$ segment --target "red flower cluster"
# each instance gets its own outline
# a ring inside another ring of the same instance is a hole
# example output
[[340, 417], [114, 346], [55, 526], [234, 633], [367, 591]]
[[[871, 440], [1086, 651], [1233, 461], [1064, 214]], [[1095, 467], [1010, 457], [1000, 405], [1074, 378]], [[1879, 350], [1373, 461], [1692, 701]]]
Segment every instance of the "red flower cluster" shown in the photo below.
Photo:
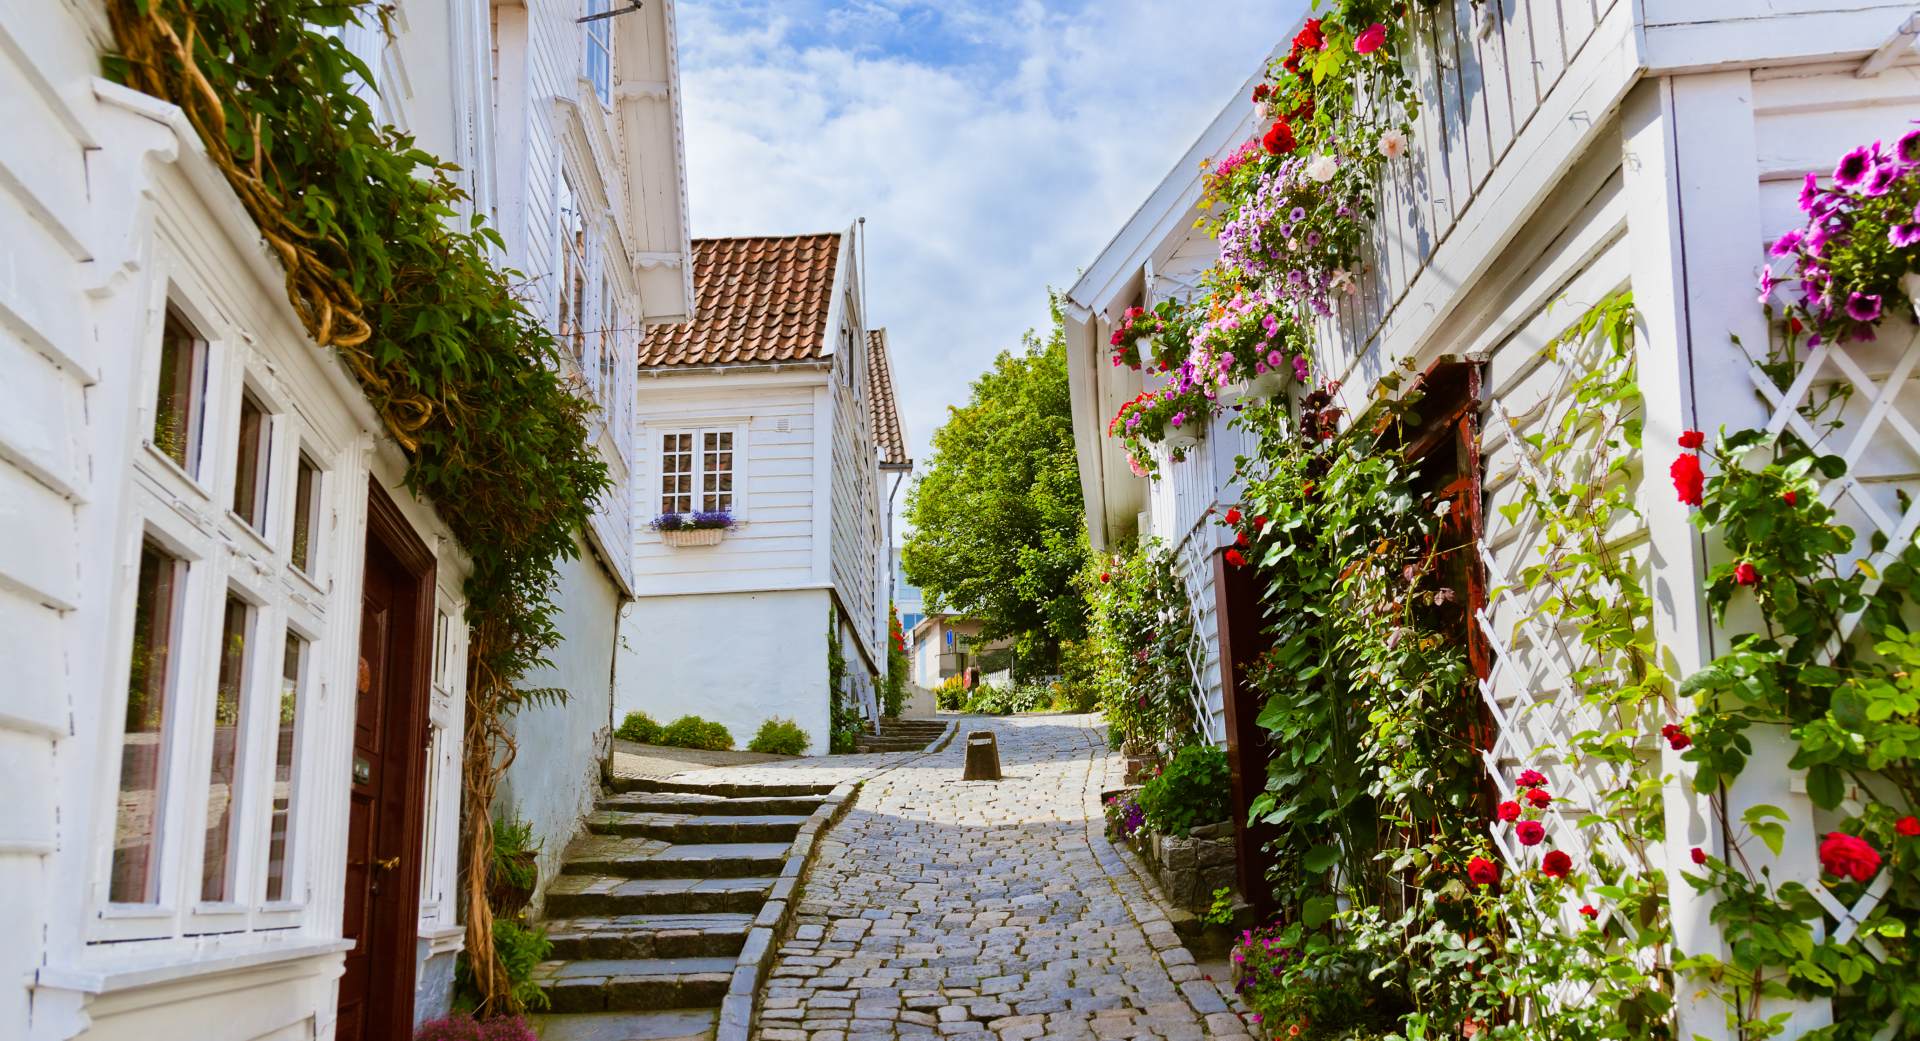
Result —
[[1230, 508], [1226, 513], [1223, 518], [1224, 523], [1229, 526], [1237, 527], [1243, 518], [1243, 514], [1236, 508]]
[[1265, 101], [1272, 93], [1272, 89], [1267, 84], [1263, 83], [1256, 86], [1252, 93], [1252, 100], [1257, 103]]
[[1670, 723], [1663, 726], [1661, 730], [1662, 737], [1667, 740], [1671, 748], [1676, 751], [1683, 751], [1692, 746], [1690, 736], [1677, 724]]
[[1546, 777], [1535, 769], [1527, 769], [1520, 774], [1516, 781], [1517, 785], [1522, 788], [1536, 788], [1546, 785]]
[[1298, 141], [1286, 120], [1277, 120], [1262, 137], [1262, 146], [1268, 154], [1277, 156], [1291, 153], [1297, 149]]
[[1485, 857], [1475, 856], [1468, 862], [1467, 871], [1469, 879], [1475, 884], [1483, 887], [1495, 885], [1500, 881], [1501, 873], [1499, 867]]
[[1694, 452], [1705, 445], [1704, 432], [1689, 430], [1679, 436], [1679, 447], [1688, 450], [1676, 459], [1669, 470], [1680, 502], [1687, 505], [1696, 507], [1701, 505], [1703, 500], [1704, 475], [1699, 456]]
[[1877, 873], [1882, 862], [1881, 855], [1861, 838], [1840, 832], [1831, 832], [1819, 845], [1818, 854], [1823, 868], [1828, 874], [1850, 878], [1857, 883], [1866, 883]]
[[1597, 908], [1590, 904], [1586, 904], [1579, 909], [1579, 913], [1589, 919], [1597, 919], [1599, 912]]
[[1551, 804], [1552, 798], [1544, 788], [1534, 788], [1527, 791], [1526, 796], [1531, 806], [1538, 808], [1544, 808]]
[[1531, 820], [1525, 820], [1518, 823], [1515, 827], [1515, 834], [1519, 842], [1524, 846], [1530, 847], [1540, 844], [1545, 838], [1545, 827], [1539, 821]]
[[1103, 572], [1099, 577], [1099, 581], [1103, 584], [1108, 584], [1112, 578], [1109, 572]]
[[1754, 565], [1748, 562], [1742, 562], [1734, 568], [1733, 577], [1736, 583], [1741, 586], [1756, 586], [1760, 580], [1760, 575]]
[[1499, 804], [1496, 815], [1499, 821], [1509, 823], [1518, 819], [1522, 813], [1522, 808], [1518, 802], [1512, 801], [1505, 801]]
[[1293, 47], [1296, 52], [1307, 50], [1318, 50], [1323, 48], [1325, 44], [1322, 19], [1308, 19], [1293, 41]]
[[1895, 832], [1904, 837], [1920, 837], [1920, 818], [1910, 815], [1902, 818], [1895, 823]]
[[1572, 871], [1572, 862], [1570, 856], [1562, 850], [1552, 850], [1545, 855], [1541, 866], [1543, 873], [1552, 878], [1563, 879]]
[[1224, 555], [1226, 561], [1231, 565], [1235, 567], [1243, 567], [1247, 564], [1247, 560], [1238, 548], [1230, 548]]

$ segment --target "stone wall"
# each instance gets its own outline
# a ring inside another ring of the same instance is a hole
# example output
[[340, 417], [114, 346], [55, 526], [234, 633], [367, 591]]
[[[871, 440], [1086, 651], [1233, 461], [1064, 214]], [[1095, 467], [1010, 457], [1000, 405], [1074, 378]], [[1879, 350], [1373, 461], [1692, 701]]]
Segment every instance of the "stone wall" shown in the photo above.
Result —
[[1235, 887], [1235, 847], [1232, 823], [1224, 822], [1193, 829], [1188, 837], [1149, 833], [1144, 833], [1130, 842], [1151, 870], [1167, 899], [1176, 907], [1199, 916], [1212, 906], [1214, 893], [1221, 888]]

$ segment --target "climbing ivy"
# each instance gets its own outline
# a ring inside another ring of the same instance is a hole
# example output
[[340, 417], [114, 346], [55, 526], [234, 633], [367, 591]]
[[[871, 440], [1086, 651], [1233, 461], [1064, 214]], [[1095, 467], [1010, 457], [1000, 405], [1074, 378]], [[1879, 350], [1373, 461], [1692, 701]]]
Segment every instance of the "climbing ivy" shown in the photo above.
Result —
[[567, 385], [561, 347], [493, 261], [505, 247], [495, 231], [461, 214], [468, 201], [452, 166], [417, 147], [412, 138], [378, 122], [361, 89], [376, 79], [336, 33], [367, 9], [384, 18], [390, 8], [319, 0], [106, 0], [117, 52], [104, 60], [108, 76], [180, 107], [285, 271], [288, 301], [318, 348], [330, 348], [353, 372], [390, 435], [408, 452], [407, 488], [434, 503], [473, 563], [465, 589], [471, 628], [463, 809], [468, 947], [486, 1012], [518, 1010], [497, 955], [484, 890], [493, 790], [515, 752], [504, 722], [519, 706], [564, 694], [514, 686], [556, 644], [556, 562], [577, 553], [577, 537], [609, 479], [589, 437], [591, 407]]

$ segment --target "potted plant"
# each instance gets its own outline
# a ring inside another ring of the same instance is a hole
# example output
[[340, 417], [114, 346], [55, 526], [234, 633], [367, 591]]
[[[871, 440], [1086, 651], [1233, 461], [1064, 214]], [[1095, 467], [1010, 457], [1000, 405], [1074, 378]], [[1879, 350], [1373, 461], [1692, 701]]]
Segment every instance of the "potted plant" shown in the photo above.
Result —
[[1151, 452], [1152, 445], [1164, 445], [1172, 461], [1183, 461], [1187, 453], [1204, 438], [1209, 423], [1217, 411], [1217, 389], [1195, 378], [1191, 362], [1184, 362], [1173, 375], [1173, 381], [1163, 389], [1146, 391], [1124, 404], [1109, 424], [1109, 435], [1121, 439], [1137, 469], [1152, 473], [1157, 468]]
[[1247, 397], [1272, 398], [1296, 383], [1305, 384], [1309, 373], [1307, 358], [1311, 340], [1310, 333], [1299, 321], [1292, 306], [1274, 291], [1239, 290], [1214, 294], [1206, 315], [1195, 330], [1190, 361], [1198, 378], [1218, 391], [1237, 386]]
[[1116, 367], [1125, 366], [1136, 370], [1169, 371], [1187, 356], [1191, 338], [1191, 319], [1183, 305], [1174, 300], [1165, 300], [1150, 310], [1137, 306], [1128, 309], [1110, 340], [1112, 364]]
[[662, 514], [651, 522], [651, 529], [660, 534], [663, 542], [676, 547], [717, 545], [737, 523], [727, 510], [701, 511], [688, 514]]

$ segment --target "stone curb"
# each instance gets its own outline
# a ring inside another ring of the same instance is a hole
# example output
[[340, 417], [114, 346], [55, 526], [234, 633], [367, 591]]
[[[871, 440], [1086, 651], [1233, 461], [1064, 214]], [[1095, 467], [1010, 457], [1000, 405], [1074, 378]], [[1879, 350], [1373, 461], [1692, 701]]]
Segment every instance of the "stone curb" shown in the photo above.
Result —
[[817, 853], [823, 834], [846, 815], [866, 781], [946, 748], [956, 736], [962, 717], [957, 717], [937, 742], [908, 759], [878, 767], [857, 778], [838, 784], [801, 826], [789, 850], [778, 879], [754, 921], [734, 968], [727, 995], [723, 1000], [715, 1041], [748, 1041], [758, 1017], [761, 985], [773, 962], [778, 938], [787, 931], [798, 908], [797, 891]]

